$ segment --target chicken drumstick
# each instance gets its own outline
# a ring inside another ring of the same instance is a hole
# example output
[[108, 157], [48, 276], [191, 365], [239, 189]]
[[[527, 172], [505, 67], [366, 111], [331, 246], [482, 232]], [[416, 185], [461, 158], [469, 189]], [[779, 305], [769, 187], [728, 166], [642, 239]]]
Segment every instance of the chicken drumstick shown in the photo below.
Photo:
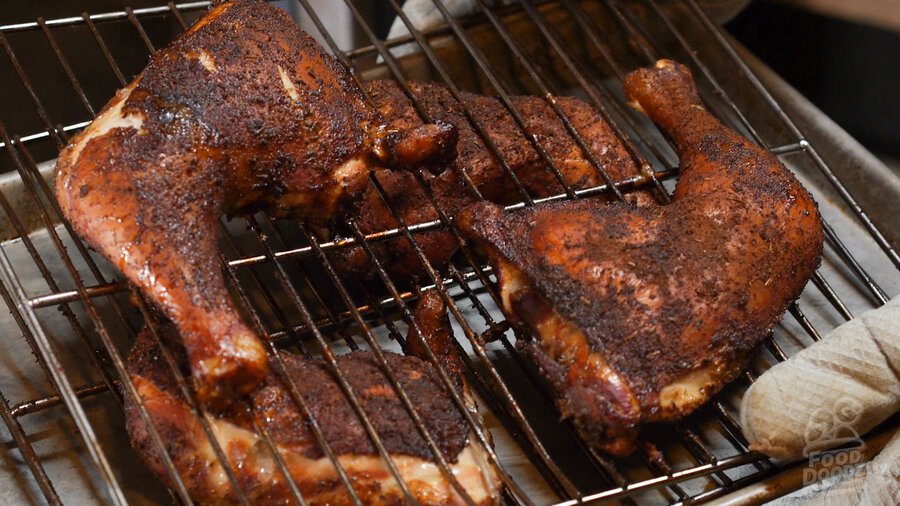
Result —
[[482, 204], [466, 212], [460, 221], [464, 231], [487, 251], [498, 274], [503, 303], [514, 324], [534, 335], [534, 341], [525, 345], [528, 354], [553, 387], [562, 416], [571, 418], [589, 444], [620, 456], [632, 451], [640, 423], [675, 420], [695, 409], [737, 375], [756, 346], [769, 335], [791, 301], [797, 297], [819, 263], [824, 234], [815, 200], [775, 156], [724, 126], [703, 108], [686, 67], [663, 59], [652, 68], [638, 69], [625, 79], [625, 95], [652, 118], [674, 142], [681, 164], [681, 175], [670, 206], [636, 206], [586, 199], [541, 205], [506, 215], [496, 205]]
[[146, 69], [105, 107], [97, 119], [60, 154], [55, 190], [65, 216], [91, 246], [115, 264], [177, 326], [185, 344], [201, 399], [221, 403], [252, 388], [266, 373], [266, 353], [254, 334], [242, 321], [225, 288], [217, 254], [216, 221], [221, 214], [266, 209], [276, 216], [289, 215], [323, 223], [335, 215], [339, 206], [366, 186], [369, 169], [375, 164], [381, 167], [410, 167], [427, 161], [452, 147], [456, 134], [451, 126], [425, 125], [406, 131], [388, 130], [381, 115], [368, 105], [349, 74], [282, 11], [260, 0], [238, 0], [217, 6], [168, 47], [154, 55]]

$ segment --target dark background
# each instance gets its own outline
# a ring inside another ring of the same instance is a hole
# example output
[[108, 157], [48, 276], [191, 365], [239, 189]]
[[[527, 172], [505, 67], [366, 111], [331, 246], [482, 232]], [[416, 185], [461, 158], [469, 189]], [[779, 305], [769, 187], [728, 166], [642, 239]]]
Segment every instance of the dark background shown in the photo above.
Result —
[[900, 159], [900, 33], [893, 31], [831, 18], [788, 7], [770, 1], [755, 1], [725, 28], [822, 110], [872, 151], [896, 159]]

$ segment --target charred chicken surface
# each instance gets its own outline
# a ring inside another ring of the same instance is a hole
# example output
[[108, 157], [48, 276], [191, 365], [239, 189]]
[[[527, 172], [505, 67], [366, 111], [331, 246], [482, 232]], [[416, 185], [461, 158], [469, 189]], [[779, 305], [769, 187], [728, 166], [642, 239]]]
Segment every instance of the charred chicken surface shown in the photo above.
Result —
[[507, 214], [493, 204], [481, 204], [467, 211], [461, 220], [467, 234], [486, 250], [497, 271], [504, 305], [513, 322], [534, 337], [524, 348], [555, 391], [561, 414], [572, 421], [589, 443], [617, 456], [631, 452], [641, 423], [675, 420], [697, 408], [737, 375], [759, 343], [768, 336], [790, 302], [797, 297], [818, 264], [823, 242], [820, 217], [813, 198], [775, 156], [724, 126], [703, 108], [687, 68], [664, 59], [651, 68], [639, 69], [626, 77], [625, 95], [674, 141], [682, 172], [670, 206], [636, 206], [585, 199], [540, 205]]

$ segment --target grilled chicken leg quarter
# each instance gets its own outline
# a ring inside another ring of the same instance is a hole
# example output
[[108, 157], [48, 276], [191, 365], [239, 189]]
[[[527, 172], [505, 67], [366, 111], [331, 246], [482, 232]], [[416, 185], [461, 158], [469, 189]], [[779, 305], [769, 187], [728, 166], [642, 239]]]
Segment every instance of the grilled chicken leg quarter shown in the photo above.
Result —
[[570, 417], [588, 443], [618, 456], [632, 451], [638, 428], [643, 423], [678, 419], [695, 409], [737, 375], [757, 345], [768, 336], [790, 302], [797, 297], [818, 264], [824, 242], [820, 218], [814, 199], [775, 156], [729, 129], [704, 110], [686, 67], [663, 59], [652, 68], [638, 69], [625, 79], [625, 95], [674, 141], [683, 170], [670, 206], [633, 206], [585, 199], [537, 206], [507, 215], [495, 205], [484, 204], [471, 209], [459, 220], [465, 232], [486, 250], [498, 273], [503, 304], [515, 324], [535, 336], [524, 348], [553, 388], [563, 417]]
[[344, 202], [364, 189], [371, 166], [395, 168], [423, 164], [452, 148], [456, 131], [450, 126], [426, 125], [406, 131], [387, 130], [380, 114], [365, 103], [362, 93], [346, 71], [280, 10], [263, 1], [239, 0], [218, 5], [167, 48], [155, 54], [146, 69], [114, 98], [89, 127], [75, 138], [59, 157], [56, 192], [64, 214], [79, 235], [112, 263], [176, 324], [184, 341], [200, 396], [210, 402], [226, 402], [236, 393], [248, 392], [266, 373], [266, 356], [254, 333], [243, 322], [226, 291], [217, 255], [216, 221], [221, 214], [265, 209], [277, 216], [289, 215], [315, 222], [327, 222]]

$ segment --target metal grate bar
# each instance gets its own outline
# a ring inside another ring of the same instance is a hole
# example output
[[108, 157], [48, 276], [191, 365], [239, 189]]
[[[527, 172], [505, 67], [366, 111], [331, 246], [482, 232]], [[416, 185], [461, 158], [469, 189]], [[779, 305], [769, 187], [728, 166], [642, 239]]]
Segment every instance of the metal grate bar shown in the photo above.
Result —
[[[3, 48], [20, 81], [25, 87], [27, 93], [47, 131], [54, 140], [60, 150], [64, 145], [59, 132], [54, 128], [45, 108], [31, 84], [12, 48], [9, 44], [5, 35], [0, 31], [0, 44]], [[7, 146], [9, 141], [4, 141]]]
[[[345, 317], [339, 318], [331, 306], [321, 295], [321, 290], [316, 288], [316, 283], [312, 281], [307, 269], [296, 257], [292, 263], [297, 267], [303, 275], [303, 282], [306, 290], [313, 295], [314, 300], [313, 303], [324, 310], [326, 314], [326, 318], [317, 323], [320, 328], [327, 326], [331, 326], [337, 329], [338, 334], [342, 335], [350, 350], [355, 351], [359, 349], [359, 346], [351, 336], [345, 324], [354, 318], [353, 311], [349, 309], [343, 313]], [[288, 242], [278, 228], [267, 216], [264, 222], [273, 233], [274, 237], [278, 240], [278, 250], [284, 250], [287, 246]], [[347, 307], [358, 308], [355, 304]], [[315, 247], [313, 250], [315, 254]]]
[[[94, 14], [89, 15], [85, 14], [89, 21], [107, 21], [120, 20], [128, 17], [128, 10]], [[39, 22], [26, 22], [22, 23], [0, 25], [0, 32], [4, 32], [27, 31], [39, 27]], [[74, 17], [69, 17], [47, 20], [46, 24], [51, 27], [77, 25], [86, 21], [84, 17]], [[201, 1], [199, 2], [190, 2], [174, 4], [175, 8], [183, 12], [200, 10], [209, 7], [211, 3], [210, 1]], [[134, 15], [145, 16], [143, 15], [163, 14], [170, 10], [170, 6], [149, 7], [130, 10]]]
[[875, 302], [882, 305], [887, 303], [889, 299], [886, 294], [878, 284], [850, 253], [831, 226], [823, 220], [823, 228], [828, 239], [842, 259], [853, 271], [857, 277], [866, 287], [869, 291]]
[[[274, 251], [271, 247], [267, 238], [259, 232], [258, 227], [253, 230], [257, 235], [260, 242], [265, 249], [266, 253], [274, 263], [279, 282], [312, 331], [314, 337], [321, 348], [322, 354], [329, 371], [334, 375], [342, 391], [349, 402], [372, 443], [406, 498], [410, 503], [417, 504], [389, 453], [383, 444], [380, 437], [363, 409], [356, 395], [344, 376], [336, 360], [319, 328], [315, 326], [313, 317], [300, 295], [292, 285], [281, 261], [274, 258]], [[255, 225], [254, 220], [248, 220], [248, 224]], [[286, 378], [291, 382], [291, 378]]]
[[795, 319], [803, 328], [812, 339], [814, 342], [819, 341], [823, 338], [821, 336], [818, 332], [812, 325], [801, 310], [798, 303], [794, 302], [789, 307], [789, 311]]
[[[641, 440], [638, 451], [640, 454], [641, 459], [646, 467], [651, 470], [654, 476], [661, 477], [672, 476], [672, 470], [666, 461], [665, 457], [658, 449], [649, 446]], [[687, 499], [688, 495], [678, 483], [667, 483], [666, 488], [675, 494], [679, 501], [683, 501]]]
[[[375, 55], [378, 51], [374, 44], [370, 43], [353, 48], [341, 51], [345, 57], [352, 59]], [[419, 33], [430, 38], [449, 34], [453, 31], [449, 23], [442, 21], [427, 29], [418, 29]], [[391, 48], [415, 42], [415, 37], [412, 33], [381, 41], [385, 48]], [[482, 18], [476, 14], [453, 19], [463, 28], [472, 28], [483, 22]], [[497, 4], [493, 9], [497, 14], [502, 16], [514, 14], [520, 10], [517, 6], [501, 2], [493, 2]], [[534, 3], [538, 5], [552, 4], [558, 0], [535, 0]], [[316, 27], [320, 32], [323, 27]]]
[[[275, 340], [272, 335], [268, 333], [257, 311], [253, 306], [246, 292], [237, 278], [235, 270], [226, 263], [222, 257], [222, 262], [229, 281], [237, 293], [242, 304], [250, 316], [254, 328], [260, 335], [265, 337], [264, 342], [271, 357], [280, 382], [287, 387], [291, 400], [299, 409], [302, 415], [309, 421], [309, 425], [319, 447], [332, 463], [339, 478], [354, 505], [362, 506], [362, 502], [351, 483], [344, 467], [338, 459], [331, 446], [325, 438], [319, 421], [314, 417], [307, 404], [294, 382], [286, 372], [286, 367], [282, 353], [274, 344]], [[305, 358], [310, 358], [308, 351], [300, 343], [300, 347]], [[290, 473], [285, 473], [293, 487], [297, 487]], [[279, 452], [275, 452], [279, 459], [283, 459]], [[291, 336], [299, 343], [299, 337]], [[259, 283], [258, 279], [254, 274], [254, 279]], [[278, 306], [272, 302], [273, 307]]]
[[[569, 55], [569, 49], [564, 47], [563, 43], [553, 29], [546, 23], [542, 21], [542, 17], [531, 3], [526, 0], [520, 0], [518, 2], [567, 68], [573, 75], [581, 88], [587, 93], [590, 99], [590, 103], [600, 111], [601, 115], [617, 137], [622, 141], [633, 161], [639, 166], [642, 173], [650, 175], [651, 181], [656, 193], [664, 204], [670, 202], [670, 196], [657, 178], [653, 177], [653, 170], [634, 148], [630, 141], [616, 122], [608, 113], [605, 102], [616, 104], [607, 93], [602, 100], [597, 93], [597, 89], [589, 83], [587, 78], [580, 70]], [[546, 82], [546, 76], [541, 79]], [[639, 139], [644, 140], [643, 134]]]
[[[42, 464], [26, 434], [16, 417], [14, 410], [10, 408], [8, 401], [0, 391], [0, 415], [11, 434], [28, 467], [49, 504], [61, 504], [59, 497]], [[28, 339], [31, 346], [33, 340], [30, 331], [21, 314], [16, 307], [12, 297], [4, 283], [0, 283], [0, 293], [18, 327]], [[42, 363], [42, 367], [49, 378], [53, 377], [46, 368], [46, 364]], [[35, 345], [31, 349], [38, 349]], [[57, 389], [54, 382], [53, 387]]]
[[[385, 374], [402, 403], [414, 422], [417, 430], [426, 442], [435, 458], [442, 473], [467, 504], [474, 505], [474, 502], [453, 474], [444, 456], [429, 432], [425, 427], [423, 421], [393, 372], [388, 365], [383, 352], [377, 342], [375, 337], [359, 312], [355, 310], [356, 306], [325, 254], [318, 246], [317, 241], [300, 225], [301, 231], [314, 248], [317, 256], [324, 267], [327, 274], [331, 279], [346, 307], [350, 308], [357, 325], [362, 329], [364, 338], [371, 351], [376, 357]], [[452, 383], [448, 378], [445, 387], [450, 393], [453, 389]], [[415, 320], [411, 319], [410, 324], [420, 331]], [[439, 362], [435, 359], [433, 363], [439, 367]], [[465, 406], [458, 406], [462, 412]], [[425, 342], [426, 348], [430, 344]]]
[[156, 51], [154, 46], [148, 37], [140, 22], [135, 15], [133, 11], [130, 7], [126, 7], [125, 12], [129, 21], [135, 29], [146, 48], [149, 55], [153, 55]]
[[281, 451], [277, 446], [268, 430], [260, 420], [260, 416], [257, 410], [248, 404], [245, 411], [248, 418], [252, 421], [254, 432], [263, 436], [267, 447], [276, 460], [276, 466], [279, 472], [288, 484], [292, 499], [300, 506], [307, 506], [307, 502], [304, 498], [288, 468]]
[[[684, 422], [678, 422], [675, 426], [690, 452], [699, 463], [715, 465], [718, 461], [717, 457], [707, 450], [697, 433], [685, 425]], [[732, 480], [724, 472], [718, 471], [712, 474], [718, 479], [719, 483], [727, 487], [732, 486]]]
[[61, 51], [59, 46], [43, 18], [38, 18], [37, 22], [51, 47], [57, 59], [64, 70], [69, 81], [85, 108], [92, 118], [95, 116], [95, 112], [88, 99], [82, 87]]
[[678, 483], [691, 479], [708, 475], [714, 472], [743, 466], [766, 457], [752, 452], [739, 455], [719, 460], [716, 464], [710, 464], [698, 466], [681, 471], [677, 471], [668, 476], [662, 476], [650, 479], [634, 482], [624, 487], [620, 487], [594, 494], [586, 495], [579, 499], [561, 502], [555, 506], [573, 506], [577, 504], [591, 504], [615, 498], [624, 497], [669, 484]]
[[166, 4], [169, 10], [178, 23], [182, 31], [187, 31], [188, 26], [184, 19], [178, 6], [173, 2], [171, 1]]
[[[43, 331], [40, 322], [34, 313], [27, 308], [20, 306], [25, 322], [34, 337], [42, 358], [46, 364], [53, 378], [53, 383], [58, 387], [73, 420], [80, 432], [90, 456], [103, 476], [111, 500], [118, 505], [124, 505], [125, 501], [123, 492], [115, 477], [90, 423], [83, 409], [77, 399], [62, 366], [56, 356], [49, 341]], [[24, 299], [24, 289], [16, 276], [15, 271], [4, 249], [0, 247], [0, 275], [6, 285], [13, 288], [13, 292], [19, 300]]]
[[814, 273], [812, 280], [813, 283], [832, 305], [842, 316], [845, 320], [849, 320], [853, 318], [853, 316], [849, 310], [819, 270]]
[[97, 43], [109, 66], [113, 71], [119, 82], [119, 85], [123, 87], [127, 84], [127, 82], [120, 68], [111, 54], [107, 45], [103, 38], [101, 36], [96, 26], [87, 14], [85, 12], [82, 17], [92, 36]]
[[[11, 408], [11, 415], [17, 418], [29, 414], [38, 412], [62, 404], [62, 400], [58, 395], [54, 394], [30, 400], [17, 404]], [[101, 382], [88, 386], [80, 387], [75, 389], [76, 396], [80, 399], [89, 397], [109, 391], [109, 389], [106, 384]], [[116, 387], [120, 383], [116, 380]]]
[[56, 491], [34, 449], [21, 426], [11, 413], [11, 409], [7, 400], [0, 391], [0, 417], [8, 428], [13, 438], [14, 443], [19, 450], [32, 474], [35, 478], [45, 498], [49, 504], [57, 505], [62, 504]]
[[[27, 143], [32, 141], [45, 139], [50, 137], [49, 131], [40, 132], [20, 137], [19, 140], [24, 143]], [[66, 132], [79, 130], [90, 124], [90, 121], [84, 121], [57, 128], [56, 130]], [[5, 142], [0, 142], [0, 148], [5, 148], [6, 146]]]
[[772, 336], [768, 337], [763, 343], [763, 344], [772, 355], [780, 362], [786, 361], [788, 357], [787, 356]]
[[809, 144], [802, 140], [801, 142], [779, 146], [771, 148], [770, 149], [771, 152], [779, 156], [784, 155], [800, 153], [805, 152]]

